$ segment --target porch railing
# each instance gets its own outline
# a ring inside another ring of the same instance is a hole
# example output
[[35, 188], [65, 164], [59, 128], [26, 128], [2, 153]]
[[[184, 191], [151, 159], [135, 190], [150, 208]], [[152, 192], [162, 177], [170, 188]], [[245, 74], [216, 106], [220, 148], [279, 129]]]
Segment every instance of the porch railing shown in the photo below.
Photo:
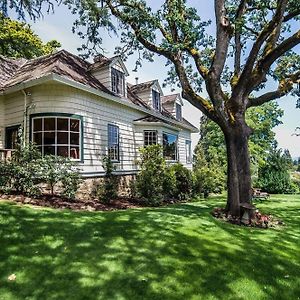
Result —
[[0, 160], [3, 161], [10, 159], [12, 156], [12, 154], [14, 150], [12, 149], [0, 149]]

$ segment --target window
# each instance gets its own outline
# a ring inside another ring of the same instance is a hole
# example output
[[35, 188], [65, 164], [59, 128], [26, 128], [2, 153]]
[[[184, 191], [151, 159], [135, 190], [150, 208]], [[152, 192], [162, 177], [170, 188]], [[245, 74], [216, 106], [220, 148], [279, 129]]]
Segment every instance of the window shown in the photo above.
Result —
[[16, 126], [7, 127], [5, 130], [5, 148], [8, 149], [16, 149], [16, 146], [19, 141], [19, 137], [18, 135], [20, 127], [20, 125], [16, 125]]
[[166, 160], [175, 161], [177, 160], [177, 135], [170, 134], [166, 133], [163, 133], [163, 154]]
[[144, 146], [155, 145], [157, 144], [157, 131], [155, 130], [145, 130], [144, 133]]
[[152, 90], [153, 107], [155, 110], [160, 111], [160, 93], [154, 90]]
[[123, 73], [113, 68], [111, 70], [111, 77], [112, 91], [117, 94], [120, 95], [124, 96], [125, 94], [125, 87], [124, 89], [125, 83], [125, 77]]
[[176, 103], [176, 119], [178, 120], [182, 120], [182, 106], [178, 103]]
[[79, 160], [81, 156], [81, 119], [72, 117], [62, 116], [57, 117], [55, 116], [37, 116], [32, 118], [32, 140], [38, 147], [43, 155], [49, 155], [49, 154], [71, 158], [75, 160]]
[[186, 161], [187, 163], [191, 163], [192, 161], [192, 157], [191, 146], [191, 142], [190, 140], [186, 140]]
[[109, 124], [108, 127], [108, 157], [113, 161], [119, 161], [119, 127], [115, 125]]

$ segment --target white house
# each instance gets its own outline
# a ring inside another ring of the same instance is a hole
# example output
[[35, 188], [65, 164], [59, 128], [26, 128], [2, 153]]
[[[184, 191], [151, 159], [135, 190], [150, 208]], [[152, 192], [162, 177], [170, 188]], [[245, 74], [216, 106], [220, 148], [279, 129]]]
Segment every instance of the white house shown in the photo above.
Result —
[[132, 85], [126, 82], [128, 71], [119, 56], [108, 58], [100, 55], [94, 59], [94, 63], [90, 63], [66, 51], [62, 50], [51, 55], [29, 60], [19, 59], [10, 59], [0, 56], [0, 149], [14, 149], [18, 129], [22, 124], [26, 129], [26, 138], [36, 143], [43, 155], [52, 154], [69, 157], [77, 161], [84, 177], [97, 177], [104, 174], [101, 161], [104, 155], [109, 155], [117, 167], [117, 171], [120, 175], [133, 174], [138, 169], [136, 164], [139, 153], [139, 148], [148, 145], [158, 143], [163, 145], [164, 155], [168, 161], [181, 163], [188, 168], [192, 168], [191, 139], [191, 134], [198, 130], [182, 117], [181, 108], [183, 104], [180, 94], [164, 96], [158, 80]]

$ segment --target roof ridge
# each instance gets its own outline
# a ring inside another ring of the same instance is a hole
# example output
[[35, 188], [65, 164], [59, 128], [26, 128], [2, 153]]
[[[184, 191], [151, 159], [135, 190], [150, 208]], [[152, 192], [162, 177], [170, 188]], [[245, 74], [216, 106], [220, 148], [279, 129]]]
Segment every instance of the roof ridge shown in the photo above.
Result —
[[154, 82], [159, 80], [157, 79], [152, 79], [154, 80], [150, 80], [136, 84], [133, 84], [132, 87], [136, 87], [140, 85], [152, 83], [153, 82], [154, 84]]

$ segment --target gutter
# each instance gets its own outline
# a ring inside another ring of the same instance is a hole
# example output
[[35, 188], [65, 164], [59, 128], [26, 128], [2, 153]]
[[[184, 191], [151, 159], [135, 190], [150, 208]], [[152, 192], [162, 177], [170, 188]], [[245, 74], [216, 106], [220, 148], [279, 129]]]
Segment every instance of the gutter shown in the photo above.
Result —
[[162, 127], [169, 128], [176, 131], [179, 131], [180, 129], [172, 125], [164, 123], [165, 122], [153, 122], [137, 121], [133, 121], [133, 124], [137, 126], [152, 126], [150, 127], [157, 126]]
[[125, 101], [120, 98], [113, 95], [108, 94], [102, 91], [96, 89], [74, 81], [54, 73], [52, 73], [42, 77], [18, 84], [8, 88], [0, 93], [4, 95], [38, 85], [44, 83], [48, 81], [53, 81], [73, 87], [112, 101], [119, 104], [142, 112], [148, 115], [151, 115], [165, 121], [173, 124], [178, 127], [186, 129], [194, 133], [198, 133], [199, 131], [198, 129], [196, 130], [187, 125], [181, 123], [175, 120], [166, 117], [154, 111], [144, 108], [132, 103]]

